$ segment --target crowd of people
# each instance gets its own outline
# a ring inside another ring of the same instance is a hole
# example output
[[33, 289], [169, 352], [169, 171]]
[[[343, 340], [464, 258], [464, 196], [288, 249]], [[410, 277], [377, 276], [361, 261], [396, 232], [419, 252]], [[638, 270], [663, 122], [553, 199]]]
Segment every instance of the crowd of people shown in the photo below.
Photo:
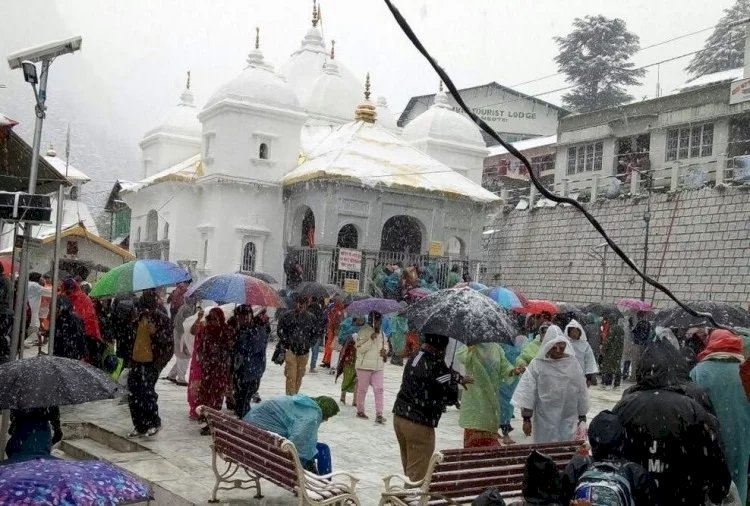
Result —
[[[265, 311], [241, 304], [231, 309], [216, 306], [205, 312], [198, 301], [186, 296], [188, 283], [180, 283], [164, 300], [157, 290], [119, 296], [109, 301], [91, 300], [76, 279], [68, 277], [60, 285], [54, 354], [92, 363], [116, 377], [127, 370], [128, 404], [133, 424], [132, 437], [153, 436], [161, 429], [156, 383], [173, 356], [174, 364], [163, 379], [186, 387], [187, 416], [202, 421], [201, 407], [227, 408], [246, 421], [291, 439], [307, 469], [321, 471], [321, 459], [330, 465], [330, 449], [316, 441], [320, 424], [336, 415], [350, 392], [357, 417], [385, 425], [388, 413], [383, 387], [385, 364], [403, 367], [402, 381], [390, 412], [404, 472], [413, 482], [423, 478], [435, 447], [435, 430], [448, 406], [457, 406], [465, 448], [512, 445], [513, 417], [520, 415], [522, 432], [538, 443], [589, 439], [593, 456], [575, 459], [556, 479], [560, 486], [544, 493], [550, 501], [533, 504], [583, 504], [584, 490], [596, 488], [603, 481], [635, 498], [637, 504], [704, 504], [707, 499], [719, 504], [735, 486], [742, 504], [747, 500], [747, 478], [750, 455], [750, 404], [740, 369], [745, 360], [747, 338], [723, 329], [654, 329], [646, 313], [576, 317], [572, 314], [517, 315], [525, 332], [513, 340], [467, 346], [437, 333], [420, 334], [402, 313], [347, 316], [345, 298], [337, 295], [327, 299], [296, 295], [293, 307], [277, 314], [277, 342], [271, 360], [284, 368], [286, 396], [261, 400], [258, 393], [265, 370], [272, 323]], [[588, 428], [589, 392], [593, 387], [618, 389], [626, 379], [630, 384], [615, 407], [596, 416]], [[339, 404], [333, 398], [305, 396], [304, 376], [322, 369], [334, 373], [340, 394]], [[35, 302], [50, 291], [39, 276], [28, 278], [40, 288], [29, 291], [27, 338], [42, 340], [44, 326]], [[8, 314], [5, 283], [0, 286], [0, 318]], [[376, 412], [368, 414], [364, 405], [371, 388]], [[23, 436], [12, 438], [11, 452], [23, 447]], [[209, 427], [204, 424], [199, 433], [209, 435]], [[56, 420], [47, 411], [41, 419]], [[460, 283], [459, 271], [449, 273]]]

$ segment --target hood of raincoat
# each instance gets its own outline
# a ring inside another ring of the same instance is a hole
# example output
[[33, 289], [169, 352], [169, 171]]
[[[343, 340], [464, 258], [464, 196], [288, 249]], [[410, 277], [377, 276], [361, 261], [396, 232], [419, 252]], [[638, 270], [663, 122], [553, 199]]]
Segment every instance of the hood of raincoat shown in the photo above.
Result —
[[587, 341], [587, 335], [582, 325], [577, 321], [573, 318], [566, 326], [564, 330], [564, 335], [573, 342], [573, 339], [569, 337], [568, 331], [572, 328], [576, 328], [580, 330], [582, 336], [577, 340], [582, 341]]
[[674, 387], [680, 383], [680, 371], [685, 367], [684, 360], [673, 346], [666, 341], [662, 340], [658, 340], [649, 344], [642, 355], [636, 371], [636, 379], [638, 390], [662, 389]]
[[670, 328], [666, 327], [657, 326], [655, 330], [655, 334], [657, 338], [665, 341], [672, 345], [676, 350], [680, 350], [680, 344], [672, 330]]
[[[547, 357], [547, 355], [553, 346], [562, 342], [566, 344], [564, 356], [574, 357], [574, 351], [572, 348], [571, 342], [563, 335], [561, 330], [556, 326], [551, 326], [545, 335], [540, 349], [538, 354], [536, 355], [535, 360], [540, 360], [554, 362], [558, 361]], [[556, 332], [552, 330], [556, 328]]]
[[550, 339], [558, 337], [565, 337], [564, 333], [559, 326], [552, 324], [546, 330], [542, 338], [542, 343], [546, 343]]
[[588, 430], [588, 436], [592, 449], [593, 456], [596, 461], [622, 457], [623, 447], [625, 440], [625, 430], [619, 418], [611, 410], [604, 410], [592, 419], [591, 423]]
[[707, 347], [698, 355], [698, 360], [702, 361], [708, 358], [735, 358], [741, 362], [744, 361], [743, 348], [744, 342], [740, 337], [727, 330], [721, 329], [717, 329], [710, 333]]

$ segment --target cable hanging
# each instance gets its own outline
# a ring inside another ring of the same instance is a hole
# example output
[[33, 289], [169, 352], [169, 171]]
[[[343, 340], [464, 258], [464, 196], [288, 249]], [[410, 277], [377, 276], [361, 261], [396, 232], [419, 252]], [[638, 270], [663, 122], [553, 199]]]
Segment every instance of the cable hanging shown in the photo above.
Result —
[[583, 214], [596, 231], [603, 237], [607, 244], [627, 266], [631, 268], [638, 276], [651, 286], [660, 291], [672, 300], [682, 309], [692, 316], [700, 318], [706, 318], [714, 327], [728, 330], [732, 329], [723, 325], [718, 324], [710, 313], [704, 313], [695, 311], [675, 296], [666, 286], [642, 272], [628, 256], [609, 236], [599, 222], [576, 200], [558, 195], [550, 191], [541, 184], [531, 167], [528, 159], [511, 144], [502, 139], [498, 134], [469, 108], [460, 95], [457, 88], [445, 70], [440, 66], [423, 45], [399, 10], [394, 6], [391, 0], [383, 0], [399, 26], [411, 42], [430, 64], [450, 92], [455, 101], [477, 126], [503, 146], [507, 151], [518, 159], [525, 167], [532, 183], [542, 196], [554, 202], [567, 204], [573, 207]]

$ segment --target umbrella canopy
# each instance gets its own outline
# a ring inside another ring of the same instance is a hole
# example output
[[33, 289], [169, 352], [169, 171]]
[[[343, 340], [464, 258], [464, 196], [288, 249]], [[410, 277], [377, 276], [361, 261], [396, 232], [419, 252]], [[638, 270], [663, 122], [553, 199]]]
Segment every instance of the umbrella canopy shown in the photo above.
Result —
[[593, 303], [584, 307], [583, 309], [586, 313], [593, 314], [598, 316], [616, 320], [622, 318], [623, 316], [622, 312], [613, 304]]
[[[695, 311], [706, 313], [710, 313], [716, 322], [721, 325], [729, 326], [750, 327], [750, 314], [741, 307], [725, 303], [710, 301], [704, 301], [700, 302], [690, 302], [686, 304]], [[664, 327], [683, 328], [706, 326], [713, 326], [706, 317], [695, 317], [690, 315], [679, 307], [675, 306], [658, 312], [655, 316], [654, 325]]]
[[467, 287], [458, 289], [446, 289], [435, 292], [415, 303], [407, 309], [407, 319], [419, 331], [425, 333], [433, 333], [447, 336], [469, 345], [485, 342], [511, 342], [519, 332], [510, 314], [490, 299], [477, 291]]
[[493, 287], [479, 291], [483, 294], [487, 296], [502, 307], [509, 310], [515, 308], [521, 308], [523, 305], [515, 293], [509, 289], [504, 287]]
[[526, 305], [529, 303], [530, 299], [520, 290], [515, 288], [509, 287], [507, 288], [512, 291], [518, 298], [522, 305]]
[[0, 466], [0, 504], [94, 504], [104, 506], [145, 502], [153, 498], [150, 487], [133, 475], [107, 462], [96, 460], [81, 461], [52, 459], [36, 459], [32, 460]]
[[189, 272], [172, 262], [161, 260], [135, 260], [121, 265], [107, 272], [95, 285], [90, 293], [90, 297], [100, 297], [113, 296], [118, 294], [135, 292], [148, 289], [174, 285], [191, 279]]
[[565, 303], [559, 303], [558, 306], [561, 315], [562, 314], [569, 315], [573, 319], [574, 319], [580, 323], [584, 323], [586, 315], [585, 311], [581, 308], [573, 304]]
[[95, 367], [80, 361], [56, 356], [39, 356], [17, 360], [0, 365], [0, 409], [26, 409], [79, 404], [92, 401], [113, 398], [122, 393], [122, 389], [111, 377]]
[[294, 290], [295, 293], [304, 297], [324, 298], [328, 298], [338, 294], [342, 294], [342, 290], [336, 286], [331, 284], [323, 284], [316, 282], [302, 282]]
[[263, 281], [270, 284], [278, 284], [278, 281], [272, 276], [268, 274], [259, 272], [249, 272], [245, 273], [241, 273], [255, 278]]
[[624, 298], [617, 302], [617, 306], [627, 310], [637, 311], [641, 311], [648, 312], [653, 310], [652, 305], [648, 302], [637, 299], [631, 298]]
[[408, 297], [414, 300], [419, 300], [429, 295], [434, 292], [425, 288], [414, 288], [408, 291], [407, 294]]
[[0, 264], [3, 268], [3, 272], [5, 276], [10, 276], [12, 271], [16, 273], [19, 271], [19, 262], [12, 262], [12, 256], [0, 256]]
[[392, 299], [373, 298], [366, 299], [352, 302], [347, 308], [347, 314], [359, 316], [366, 315], [373, 311], [383, 314], [394, 313], [400, 312], [404, 309], [403, 305], [397, 301]]
[[480, 291], [489, 288], [488, 286], [478, 282], [460, 282], [462, 283], [458, 283], [453, 287], [455, 288], [459, 288], [468, 287], [474, 290]]
[[359, 292], [354, 293], [347, 293], [343, 298], [344, 303], [348, 305], [352, 303], [352, 302], [364, 300], [371, 298], [371, 296], [365, 293]]
[[194, 297], [200, 299], [260, 306], [277, 307], [284, 307], [285, 305], [277, 291], [268, 283], [254, 277], [237, 273], [227, 273], [212, 276], [191, 287], [186, 294], [187, 297]]
[[553, 302], [546, 300], [529, 299], [527, 303], [520, 308], [514, 309], [515, 312], [526, 314], [539, 314], [543, 313], [556, 314], [560, 311], [558, 306]]

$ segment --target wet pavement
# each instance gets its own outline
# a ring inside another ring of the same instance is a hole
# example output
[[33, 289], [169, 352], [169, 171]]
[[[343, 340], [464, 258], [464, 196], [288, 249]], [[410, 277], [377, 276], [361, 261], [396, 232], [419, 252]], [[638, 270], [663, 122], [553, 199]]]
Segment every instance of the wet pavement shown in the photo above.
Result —
[[[157, 504], [164, 505], [203, 504], [209, 499], [214, 482], [211, 460], [210, 437], [199, 435], [200, 424], [187, 418], [186, 388], [160, 379], [157, 388], [163, 428], [154, 438], [135, 438], [133, 448], [123, 448], [123, 444], [116, 444], [119, 450], [111, 448], [112, 444], [90, 439], [70, 440], [68, 453], [79, 458], [87, 455], [109, 460], [150, 481], [154, 486]], [[361, 480], [356, 488], [363, 505], [378, 504], [383, 486], [382, 478], [387, 475], [401, 473], [400, 456], [389, 413], [400, 385], [403, 368], [386, 364], [384, 386], [387, 424], [374, 424], [374, 399], [370, 390], [366, 402], [366, 410], [371, 418], [366, 420], [355, 418], [355, 409], [349, 405], [343, 406], [338, 416], [322, 424], [319, 433], [319, 440], [331, 446], [334, 470], [350, 472]], [[110, 400], [63, 409], [64, 422], [88, 422], [111, 434], [110, 439], [121, 440], [132, 428], [127, 405]], [[264, 500], [255, 500], [251, 491], [219, 491], [219, 499], [225, 504], [257, 504], [276, 505], [297, 504], [292, 494], [263, 481]], [[463, 432], [458, 425], [458, 410], [450, 408], [442, 418], [436, 434], [436, 449], [462, 447]], [[320, 369], [317, 374], [307, 374], [303, 380], [302, 393], [314, 396], [329, 395], [339, 400], [340, 387], [326, 370]], [[273, 347], [268, 348], [268, 366], [260, 388], [260, 395], [265, 398], [284, 394], [283, 368], [270, 362]], [[589, 419], [602, 410], [610, 408], [620, 399], [621, 392], [591, 387]], [[512, 436], [520, 443], [534, 442], [521, 433], [519, 420], [514, 418]]]

